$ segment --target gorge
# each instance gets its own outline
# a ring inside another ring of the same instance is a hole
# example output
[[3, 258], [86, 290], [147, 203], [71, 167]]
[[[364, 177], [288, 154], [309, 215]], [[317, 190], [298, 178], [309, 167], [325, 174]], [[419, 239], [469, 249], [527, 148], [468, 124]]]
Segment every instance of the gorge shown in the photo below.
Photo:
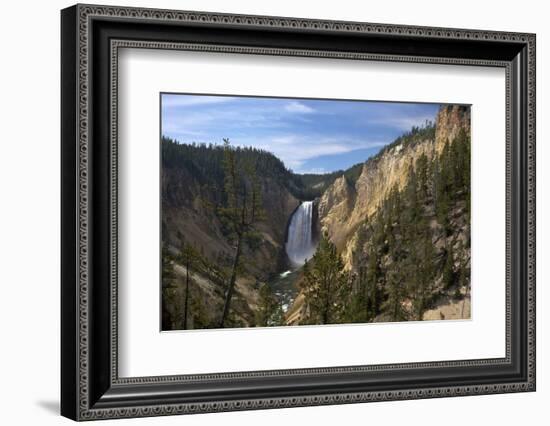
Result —
[[[242, 170], [252, 169], [251, 174], [242, 176], [243, 188], [259, 188], [261, 217], [243, 238], [228, 326], [241, 327], [325, 323], [315, 322], [311, 278], [306, 276], [303, 265], [306, 259], [310, 262], [315, 252], [323, 248], [333, 257], [338, 279], [338, 298], [331, 302], [335, 311], [330, 322], [373, 322], [430, 319], [469, 318], [470, 301], [469, 156], [470, 111], [468, 106], [442, 105], [433, 123], [405, 133], [381, 149], [379, 153], [348, 169], [320, 175], [300, 175], [288, 170], [280, 160], [269, 152], [248, 148], [232, 147], [231, 151]], [[163, 252], [166, 256], [166, 275], [163, 269], [163, 329], [181, 329], [181, 301], [185, 292], [181, 255], [182, 247], [191, 246], [196, 253], [189, 290], [192, 309], [189, 328], [208, 328], [216, 326], [235, 258], [235, 230], [227, 220], [227, 199], [223, 148], [215, 145], [185, 145], [163, 138], [162, 203]]]

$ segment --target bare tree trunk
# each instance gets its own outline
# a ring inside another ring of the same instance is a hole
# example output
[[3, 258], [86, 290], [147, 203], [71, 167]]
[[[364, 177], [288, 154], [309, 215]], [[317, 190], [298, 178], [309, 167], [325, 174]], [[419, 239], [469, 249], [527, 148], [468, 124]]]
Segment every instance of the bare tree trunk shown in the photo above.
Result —
[[241, 253], [242, 237], [239, 233], [235, 255], [232, 268], [232, 273], [230, 279], [229, 285], [225, 297], [224, 306], [222, 315], [220, 323], [220, 327], [223, 328], [226, 319], [229, 312], [230, 304], [234, 288], [239, 260]]
[[188, 257], [186, 267], [186, 286], [185, 290], [184, 309], [184, 315], [183, 330], [187, 330], [188, 307], [189, 293], [189, 274], [190, 262]]

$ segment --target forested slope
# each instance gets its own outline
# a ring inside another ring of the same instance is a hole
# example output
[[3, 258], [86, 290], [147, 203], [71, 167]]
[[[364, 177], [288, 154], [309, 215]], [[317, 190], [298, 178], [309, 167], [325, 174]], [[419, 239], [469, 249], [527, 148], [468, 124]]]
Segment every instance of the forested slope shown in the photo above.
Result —
[[[435, 122], [408, 132], [365, 163], [359, 177], [353, 182], [345, 176], [339, 177], [322, 195], [319, 204], [319, 216], [325, 238], [316, 255], [309, 264], [300, 283], [301, 293], [286, 320], [291, 324], [314, 323], [327, 320], [332, 323], [457, 318], [469, 317], [470, 259], [470, 122], [469, 107], [443, 105]], [[321, 277], [331, 275], [331, 285], [323, 284]]]

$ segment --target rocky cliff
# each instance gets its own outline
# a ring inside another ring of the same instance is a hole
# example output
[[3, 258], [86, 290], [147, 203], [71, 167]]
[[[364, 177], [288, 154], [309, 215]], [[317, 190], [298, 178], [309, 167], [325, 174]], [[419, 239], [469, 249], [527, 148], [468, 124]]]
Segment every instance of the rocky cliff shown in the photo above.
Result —
[[[321, 244], [339, 260], [334, 262], [342, 286], [338, 291], [339, 303], [322, 305], [341, 308], [337, 315], [339, 323], [469, 317], [469, 301], [470, 111], [468, 106], [441, 106], [435, 121], [421, 128], [415, 127], [385, 147], [375, 156], [344, 171], [321, 175], [297, 175], [286, 169], [280, 160], [265, 151], [235, 147], [234, 152], [243, 167], [255, 163], [254, 185], [258, 184], [265, 218], [253, 226], [255, 232], [246, 238], [238, 268], [233, 263], [236, 248], [232, 233], [223, 217], [223, 208], [228, 202], [224, 151], [219, 146], [184, 145], [168, 140], [163, 142], [162, 232], [164, 248], [173, 254], [162, 259], [171, 262], [176, 278], [168, 277], [163, 306], [169, 329], [181, 328], [182, 297], [187, 276], [191, 277], [192, 328], [216, 327], [228, 281], [228, 271], [238, 270], [228, 326], [236, 327], [266, 325], [273, 315], [258, 318], [258, 312], [272, 312], [274, 296], [285, 315], [275, 309], [276, 324], [311, 324], [312, 305], [307, 299], [316, 287], [304, 270], [288, 271], [284, 247], [289, 220], [301, 200], [315, 199], [313, 217], [314, 238], [331, 244]], [[183, 245], [189, 245], [199, 252], [202, 265], [188, 273], [178, 254]], [[292, 277], [293, 296], [287, 301], [286, 286]], [[264, 290], [269, 287], [273, 295]]]
[[[470, 261], [469, 194], [470, 110], [468, 106], [441, 106], [434, 124], [422, 129], [415, 129], [399, 138], [363, 164], [359, 176], [353, 180], [343, 175], [335, 180], [320, 197], [318, 205], [320, 228], [335, 245], [340, 254], [351, 290], [350, 300], [359, 300], [364, 291], [372, 300], [365, 302], [368, 307], [367, 314], [360, 308], [350, 315], [344, 307], [343, 321], [399, 321], [405, 319], [454, 319], [470, 317]], [[302, 291], [296, 298], [286, 317], [287, 324], [296, 325], [308, 322], [308, 306]]]
[[[216, 211], [217, 199], [214, 193], [200, 184], [188, 171], [181, 170], [167, 170], [163, 172], [163, 185], [169, 187], [162, 193], [169, 194], [172, 202], [164, 201], [162, 210], [163, 240], [172, 251], [177, 250], [184, 240], [191, 243], [206, 257], [212, 260], [230, 256], [234, 249], [224, 235], [222, 222]], [[247, 263], [250, 274], [260, 279], [266, 279], [267, 275], [279, 269], [280, 253], [284, 244], [287, 221], [300, 202], [288, 190], [270, 178], [262, 178], [262, 203], [266, 219], [256, 225], [261, 237], [253, 249], [246, 249], [246, 255], [251, 261]]]
[[[164, 141], [162, 177], [162, 236], [164, 249], [172, 255], [176, 278], [172, 281], [174, 302], [167, 303], [165, 309], [171, 318], [178, 318], [182, 309], [180, 294], [184, 294], [183, 288], [187, 271], [177, 258], [183, 244], [191, 245], [211, 268], [216, 268], [223, 272], [230, 269], [235, 251], [234, 242], [229, 237], [219, 210], [224, 204], [223, 151], [213, 147], [179, 145], [169, 141]], [[299, 204], [299, 200], [291, 191], [292, 185], [291, 176], [267, 153], [259, 152], [235, 151], [238, 158], [253, 154], [255, 161], [274, 162], [268, 167], [258, 167], [257, 177], [261, 195], [261, 206], [266, 216], [255, 225], [256, 234], [243, 247], [240, 270], [236, 282], [236, 293], [232, 301], [233, 321], [241, 326], [253, 325], [259, 297], [259, 287], [273, 274], [280, 271], [285, 264], [284, 247], [288, 219]], [[201, 308], [204, 323], [214, 325], [222, 308], [227, 278], [218, 280], [211, 276], [202, 275], [195, 270], [191, 274], [193, 299], [201, 301]], [[182, 328], [177, 321], [172, 328]]]
[[416, 162], [424, 153], [431, 162], [435, 156], [440, 155], [446, 142], [454, 140], [461, 128], [470, 133], [470, 116], [469, 107], [453, 105], [440, 107], [435, 124], [435, 132], [421, 132], [416, 135], [411, 135], [400, 138], [384, 149], [377, 155], [364, 163], [361, 174], [355, 183], [350, 182], [343, 176], [337, 179], [322, 195], [319, 202], [319, 218], [322, 231], [326, 232], [342, 253], [346, 266], [350, 269], [354, 242], [354, 235], [358, 225], [373, 215], [379, 208], [382, 202], [394, 187], [400, 190], [406, 186], [409, 167]]
[[470, 131], [471, 121], [470, 109], [468, 106], [454, 105], [440, 107], [436, 120], [435, 145], [435, 152], [440, 155], [446, 143], [452, 141], [457, 137], [461, 129], [464, 129], [469, 135]]

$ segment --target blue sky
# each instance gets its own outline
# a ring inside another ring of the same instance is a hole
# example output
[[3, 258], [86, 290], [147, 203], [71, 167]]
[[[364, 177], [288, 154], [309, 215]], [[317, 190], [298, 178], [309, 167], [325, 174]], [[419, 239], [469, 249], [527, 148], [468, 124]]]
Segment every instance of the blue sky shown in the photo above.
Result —
[[162, 94], [161, 104], [162, 134], [183, 143], [223, 143], [223, 138], [229, 138], [232, 145], [257, 147], [271, 152], [281, 159], [287, 167], [298, 173], [325, 173], [347, 168], [352, 165], [366, 160], [413, 126], [421, 126], [428, 120], [434, 120], [440, 104], [428, 104], [301, 99]]

